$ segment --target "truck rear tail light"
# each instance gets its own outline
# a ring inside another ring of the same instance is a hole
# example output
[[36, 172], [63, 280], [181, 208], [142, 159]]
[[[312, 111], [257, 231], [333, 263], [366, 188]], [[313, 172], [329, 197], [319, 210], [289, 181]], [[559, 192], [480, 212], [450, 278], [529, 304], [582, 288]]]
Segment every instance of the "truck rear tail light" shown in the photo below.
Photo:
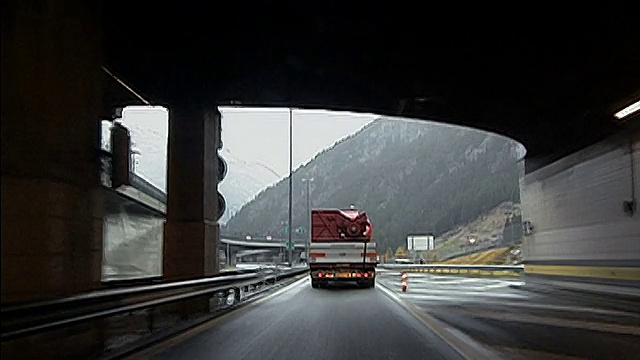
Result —
[[357, 273], [356, 277], [360, 278], [361, 276], [362, 278], [362, 274], [361, 273]]
[[369, 273], [364, 273], [364, 277], [367, 278], [369, 277]]
[[[367, 253], [366, 256], [369, 257], [377, 258], [377, 253]], [[360, 255], [362, 257], [364, 257], [365, 255], [366, 254], [362, 252]]]
[[323, 273], [322, 272], [318, 272], [317, 275], [320, 279], [321, 278], [323, 277]]

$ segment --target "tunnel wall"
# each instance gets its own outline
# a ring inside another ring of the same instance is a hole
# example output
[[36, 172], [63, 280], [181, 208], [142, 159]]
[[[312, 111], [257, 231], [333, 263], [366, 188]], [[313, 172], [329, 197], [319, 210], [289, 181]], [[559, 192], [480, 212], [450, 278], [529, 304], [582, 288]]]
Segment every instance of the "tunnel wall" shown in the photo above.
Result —
[[531, 223], [531, 232], [524, 235], [523, 252], [527, 281], [544, 283], [559, 281], [640, 287], [640, 215], [636, 204], [635, 214], [631, 215], [624, 208], [624, 202], [638, 197], [640, 160], [640, 134], [635, 133], [613, 137], [525, 175], [521, 182], [523, 221]]

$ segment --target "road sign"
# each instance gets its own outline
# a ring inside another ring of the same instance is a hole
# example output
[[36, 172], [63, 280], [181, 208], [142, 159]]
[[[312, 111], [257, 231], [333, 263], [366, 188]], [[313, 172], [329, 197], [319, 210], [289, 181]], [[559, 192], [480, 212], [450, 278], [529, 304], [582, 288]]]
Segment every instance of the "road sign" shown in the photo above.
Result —
[[251, 240], [252, 238], [252, 237], [248, 235], [244, 238], [247, 240]]
[[286, 242], [285, 244], [285, 248], [288, 250], [293, 250], [294, 248], [294, 243], [292, 242]]
[[287, 225], [284, 229], [284, 233], [287, 234], [289, 233], [289, 228]]
[[296, 230], [298, 230], [298, 233], [305, 233], [306, 231], [307, 230], [303, 227], [300, 227]]
[[413, 251], [418, 251], [435, 250], [435, 240], [433, 235], [427, 234], [429, 235], [407, 235], [407, 245], [408, 250]]
[[272, 239], [272, 237], [270, 236], [266, 236], [266, 240], [271, 241]]

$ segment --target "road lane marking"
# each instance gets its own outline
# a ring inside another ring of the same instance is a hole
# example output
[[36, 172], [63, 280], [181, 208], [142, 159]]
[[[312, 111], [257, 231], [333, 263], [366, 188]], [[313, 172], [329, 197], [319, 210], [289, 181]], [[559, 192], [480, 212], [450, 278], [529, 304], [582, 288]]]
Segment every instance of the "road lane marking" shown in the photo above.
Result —
[[515, 347], [499, 346], [495, 346], [495, 350], [503, 354], [510, 359], [520, 359], [525, 360], [525, 359], [548, 360], [584, 360], [584, 358], [576, 357], [548, 352]]
[[[512, 307], [518, 308], [557, 311], [568, 313], [587, 313], [610, 316], [615, 316], [636, 319], [640, 322], [640, 315], [636, 313], [598, 308], [571, 306], [537, 304], [521, 301], [523, 302], [503, 302], [492, 304], [507, 308]], [[410, 294], [402, 294], [402, 298], [416, 300], [416, 305], [420, 306], [424, 305], [428, 306], [432, 305], [435, 300], [446, 301], [451, 301], [451, 304], [438, 304], [447, 309], [451, 305], [457, 305], [458, 303], [469, 302], [478, 302], [478, 300], [487, 300], [485, 299], [477, 299], [461, 300], [453, 296], [447, 297], [428, 297], [419, 295], [417, 296], [410, 296]], [[485, 303], [477, 305], [487, 305]]]
[[447, 326], [443, 323], [435, 318], [423, 312], [408, 302], [403, 300], [391, 290], [381, 283], [378, 289], [380, 290], [391, 299], [402, 307], [440, 338], [455, 351], [467, 360], [490, 360], [501, 359], [498, 354], [488, 349], [481, 344], [473, 340], [467, 335], [461, 336], [462, 332]]
[[[448, 296], [436, 295], [438, 296], [423, 295], [425, 294], [419, 295], [407, 293], [399, 294], [398, 295], [401, 299], [413, 300], [430, 304], [436, 304], [440, 306], [454, 305], [457, 304], [480, 303], [486, 303], [492, 300], [492, 298], [484, 296], [483, 298], [482, 296], [470, 297], [469, 295], [457, 294], [452, 294]], [[495, 303], [499, 303], [505, 300], [504, 298], [494, 298]], [[513, 299], [518, 300], [518, 297]], [[467, 298], [463, 298], [464, 295]]]
[[[452, 293], [464, 295], [501, 298], [519, 298], [526, 299], [530, 297], [528, 295], [516, 292], [512, 292], [508, 293], [491, 291], [470, 288], [448, 289], [431, 289], [419, 288], [416, 286], [412, 286], [412, 282], [409, 282], [409, 291], [415, 295], [422, 294], [435, 296], [440, 295], [451, 295]], [[400, 289], [399, 285], [394, 284], [391, 288], [396, 289]]]
[[624, 325], [620, 325], [607, 323], [597, 323], [584, 321], [565, 319], [559, 319], [534, 315], [520, 314], [500, 313], [487, 311], [475, 312], [461, 310], [457, 312], [465, 312], [469, 317], [489, 319], [508, 322], [526, 323], [536, 325], [540, 325], [587, 330], [620, 334], [625, 335], [629, 335], [640, 336], [640, 327]]
[[596, 314], [618, 316], [637, 318], [640, 318], [640, 314], [629, 312], [599, 308], [590, 307], [570, 306], [547, 304], [537, 304], [526, 302], [508, 302], [499, 304], [509, 307], [516, 307], [531, 308], [547, 310], [553, 310], [571, 312], [577, 312], [584, 313], [586, 312]]
[[640, 267], [619, 267], [597, 266], [582, 266], [560, 265], [533, 265], [525, 264], [525, 273], [532, 274], [581, 277], [587, 277], [605, 279], [614, 279], [640, 281]]
[[304, 284], [310, 280], [307, 273], [302, 278], [271, 293], [253, 301], [236, 309], [214, 318], [168, 338], [130, 355], [125, 357], [125, 359], [150, 359], [154, 356], [175, 346], [197, 335], [214, 327], [223, 321], [247, 312], [248, 310], [283, 293], [294, 289]]

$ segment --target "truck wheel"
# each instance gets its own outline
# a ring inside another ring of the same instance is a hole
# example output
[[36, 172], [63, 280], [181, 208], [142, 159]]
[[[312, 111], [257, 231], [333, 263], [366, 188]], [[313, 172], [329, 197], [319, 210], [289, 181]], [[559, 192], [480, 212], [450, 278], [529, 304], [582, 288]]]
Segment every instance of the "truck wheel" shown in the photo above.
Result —
[[312, 280], [311, 283], [312, 288], [319, 288], [319, 284], [318, 281], [314, 280]]
[[375, 279], [376, 278], [370, 280], [370, 282], [369, 287], [371, 288], [375, 288], [376, 283]]

